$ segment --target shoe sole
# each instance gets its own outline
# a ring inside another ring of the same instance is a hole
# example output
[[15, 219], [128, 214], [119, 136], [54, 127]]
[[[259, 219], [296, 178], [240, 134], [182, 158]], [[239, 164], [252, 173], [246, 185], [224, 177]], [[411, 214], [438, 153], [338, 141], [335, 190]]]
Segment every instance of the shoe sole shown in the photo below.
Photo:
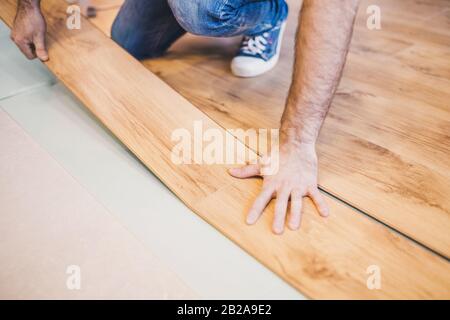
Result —
[[249, 78], [258, 76], [263, 74], [269, 71], [275, 67], [279, 60], [282, 45], [283, 41], [284, 32], [288, 21], [284, 21], [281, 27], [279, 39], [279, 44], [277, 48], [277, 52], [274, 57], [267, 61], [262, 68], [260, 68], [257, 70], [250, 70], [242, 69], [231, 64], [231, 70], [234, 75], [238, 77]]

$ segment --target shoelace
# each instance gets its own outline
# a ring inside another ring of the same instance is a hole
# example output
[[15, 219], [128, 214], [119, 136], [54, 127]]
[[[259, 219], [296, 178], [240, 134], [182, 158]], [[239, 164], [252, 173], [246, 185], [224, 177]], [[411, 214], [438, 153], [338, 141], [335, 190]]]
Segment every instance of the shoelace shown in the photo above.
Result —
[[244, 53], [255, 55], [258, 54], [262, 55], [266, 49], [266, 45], [268, 44], [268, 40], [266, 38], [270, 35], [267, 33], [263, 33], [263, 35], [256, 36], [252, 37], [248, 36], [244, 37], [244, 40], [241, 48]]

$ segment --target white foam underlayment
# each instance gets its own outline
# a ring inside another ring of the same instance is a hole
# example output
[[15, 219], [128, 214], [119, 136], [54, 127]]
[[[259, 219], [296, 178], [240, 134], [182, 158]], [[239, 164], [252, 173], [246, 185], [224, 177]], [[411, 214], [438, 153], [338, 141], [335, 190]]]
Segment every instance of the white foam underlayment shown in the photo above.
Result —
[[3, 22], [3, 21], [0, 20], [0, 36], [8, 35], [10, 34], [10, 30], [9, 29]]
[[[28, 62], [12, 44], [4, 27], [0, 25], [0, 106], [65, 170], [102, 205], [131, 233], [137, 238], [166, 265], [190, 288], [202, 298], [245, 299], [300, 299], [304, 297], [192, 212], [93, 118], [71, 93], [55, 81], [54, 77], [38, 61]], [[9, 54], [4, 58], [2, 48]]]
[[0, 217], [0, 299], [130, 299], [179, 298], [190, 299], [196, 298], [196, 294], [175, 274], [125, 228], [79, 184], [8, 115], [0, 108], [0, 193], [1, 212]]

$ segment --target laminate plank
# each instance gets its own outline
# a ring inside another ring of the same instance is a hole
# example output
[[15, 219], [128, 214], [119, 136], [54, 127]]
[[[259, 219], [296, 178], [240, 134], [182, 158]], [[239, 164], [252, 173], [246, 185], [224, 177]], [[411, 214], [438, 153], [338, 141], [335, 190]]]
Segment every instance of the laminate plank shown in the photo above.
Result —
[[[354, 38], [342, 81], [322, 130], [318, 145], [320, 168], [319, 184], [325, 190], [446, 256], [450, 257], [450, 201], [447, 196], [450, 192], [449, 173], [450, 139], [450, 98], [447, 56], [450, 45], [448, 1], [428, 1], [381, 1], [382, 15], [382, 29], [370, 31], [366, 26], [366, 7], [373, 2], [363, 1], [357, 20]], [[298, 4], [291, 0], [291, 14], [279, 66], [266, 75], [255, 79], [239, 79], [232, 76], [229, 70], [229, 62], [236, 51], [239, 39], [207, 39], [188, 35], [175, 44], [165, 57], [144, 61], [144, 65], [160, 77], [224, 128], [278, 128], [292, 72], [293, 44]], [[426, 57], [413, 53], [420, 49]]]
[[[170, 159], [171, 150], [175, 143], [170, 140], [171, 133], [178, 128], [190, 129], [195, 121], [202, 121], [204, 128], [213, 128], [224, 135], [228, 133], [131, 57], [99, 31], [83, 20], [83, 29], [76, 31], [70, 31], [63, 27], [65, 11], [61, 1], [49, 0], [43, 3], [43, 9], [49, 23], [49, 49], [50, 59], [46, 64], [104, 125], [109, 129], [192, 210], [301, 292], [314, 298], [448, 298], [450, 294], [450, 265], [447, 261], [372, 219], [327, 196], [334, 213], [332, 218], [326, 220], [318, 217], [307, 200], [302, 232], [287, 232], [281, 236], [272, 235], [269, 226], [273, 209], [269, 207], [259, 224], [248, 228], [244, 222], [245, 214], [261, 186], [261, 180], [236, 181], [226, 173], [226, 165], [175, 165]], [[369, 290], [366, 284], [367, 277], [366, 270], [371, 265], [379, 266], [384, 280], [379, 290]], [[10, 22], [13, 14], [15, 1], [7, 0], [0, 5], [2, 18]]]
[[[310, 296], [331, 299], [340, 297], [377, 298], [395, 299], [400, 298], [425, 297], [432, 293], [428, 289], [422, 290], [417, 287], [417, 281], [427, 283], [440, 276], [436, 268], [425, 268], [423, 261], [432, 261], [427, 251], [422, 249], [419, 255], [415, 256], [416, 246], [402, 237], [368, 218], [358, 215], [337, 201], [327, 201], [335, 214], [325, 222], [312, 213], [315, 206], [308, 200], [306, 204], [307, 215], [303, 220], [301, 233], [288, 233], [281, 237], [270, 235], [271, 217], [264, 216], [262, 222], [245, 230], [242, 223], [242, 214], [235, 213], [250, 207], [257, 194], [259, 183], [253, 180], [240, 184], [236, 183], [221, 190], [201, 203], [200, 210], [207, 210], [209, 218], [216, 219], [223, 215], [223, 209], [233, 203], [237, 210], [228, 212], [231, 217], [216, 227], [232, 236], [248, 251], [253, 252], [256, 258], [263, 262], [262, 257], [269, 256], [273, 262], [272, 269], [296, 287], [301, 288]], [[364, 271], [370, 265], [378, 265], [383, 272], [382, 290], [367, 290], [365, 282], [367, 275]], [[351, 243], [342, 245], [341, 240], [351, 234]], [[341, 287], [345, 287], [345, 293], [336, 295], [335, 289]], [[413, 270], [416, 272], [421, 269], [417, 277], [407, 273]], [[267, 211], [272, 212], [274, 208], [273, 202]], [[325, 254], [329, 250], [333, 251], [333, 255]], [[268, 234], [264, 237], [258, 236], [264, 232]]]
[[95, 26], [104, 32], [107, 36], [111, 36], [111, 29], [112, 23], [117, 15], [118, 12], [120, 8], [110, 8], [112, 9], [103, 10], [99, 11], [95, 17], [89, 19], [90, 22]]
[[124, 0], [88, 0], [90, 5], [93, 6], [102, 11], [102, 10], [106, 10], [119, 7], [123, 4]]
[[450, 64], [448, 63], [450, 60], [450, 46], [446, 46], [435, 44], [428, 44], [418, 43], [396, 54], [395, 56], [403, 65], [416, 70], [431, 77], [435, 77], [445, 80], [443, 81], [450, 79]]
[[120, 8], [124, 1], [125, 0], [115, 0], [111, 3], [104, 4], [105, 0], [95, 0], [91, 3], [98, 8], [96, 16], [88, 19], [90, 22], [101, 30], [107, 35], [110, 36], [111, 32], [111, 27], [114, 20]]

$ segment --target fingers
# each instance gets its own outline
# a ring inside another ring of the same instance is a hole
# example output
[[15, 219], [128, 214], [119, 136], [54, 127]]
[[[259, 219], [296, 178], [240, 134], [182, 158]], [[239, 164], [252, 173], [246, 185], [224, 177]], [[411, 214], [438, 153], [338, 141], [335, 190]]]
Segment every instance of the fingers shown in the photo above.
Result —
[[229, 170], [229, 173], [233, 176], [237, 178], [247, 178], [257, 176], [261, 175], [260, 174], [260, 168], [258, 164], [252, 164], [239, 168], [233, 168]]
[[259, 218], [267, 205], [270, 201], [272, 197], [273, 193], [273, 189], [263, 189], [259, 196], [256, 199], [248, 214], [246, 222], [251, 225], [252, 224], [256, 223], [256, 222]]
[[34, 59], [37, 57], [42, 61], [46, 61], [49, 59], [47, 49], [46, 51], [45, 37], [45, 33], [40, 33], [35, 35], [32, 40], [19, 38], [16, 36], [11, 36], [11, 38], [16, 44], [22, 53], [29, 59]]
[[19, 40], [13, 39], [13, 40], [16, 44], [22, 53], [30, 60], [36, 58], [36, 56], [32, 48], [32, 43], [27, 40]]
[[[277, 195], [273, 225], [273, 232], [277, 234], [282, 234], [284, 230], [284, 226], [286, 222], [286, 215], [289, 199], [290, 196], [291, 200], [291, 205], [288, 225], [291, 230], [297, 230], [300, 228], [302, 213], [302, 204], [304, 193], [294, 190], [285, 189], [277, 193]], [[275, 189], [265, 188], [257, 198], [249, 212], [247, 219], [247, 224], [254, 224], [259, 218], [274, 195]], [[319, 213], [323, 217], [329, 216], [329, 208], [324, 198], [318, 189], [314, 188], [306, 194], [312, 199]]]
[[46, 49], [45, 38], [45, 34], [43, 33], [39, 33], [34, 37], [35, 53], [38, 58], [42, 61], [47, 61], [49, 57]]
[[275, 213], [273, 225], [273, 229], [274, 233], [279, 234], [283, 233], [286, 219], [286, 214], [288, 202], [290, 195], [290, 190], [282, 190], [281, 192], [277, 194], [277, 198], [275, 208]]
[[308, 192], [309, 197], [312, 199], [319, 213], [322, 217], [326, 217], [329, 216], [329, 208], [324, 198], [317, 188], [314, 188]]
[[291, 194], [291, 206], [290, 211], [289, 224], [288, 225], [291, 230], [295, 230], [299, 229], [301, 223], [302, 205], [303, 198], [302, 193], [301, 193], [297, 191], [293, 191]]

